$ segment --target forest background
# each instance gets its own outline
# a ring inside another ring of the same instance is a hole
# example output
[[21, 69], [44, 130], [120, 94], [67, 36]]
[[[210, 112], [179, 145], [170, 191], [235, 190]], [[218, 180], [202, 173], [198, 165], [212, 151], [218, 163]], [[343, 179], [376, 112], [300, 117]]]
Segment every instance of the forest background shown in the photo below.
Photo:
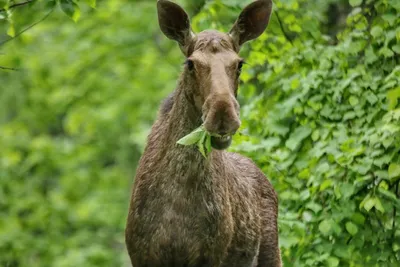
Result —
[[[124, 243], [124, 230], [131, 188], [136, 166], [161, 100], [174, 90], [184, 59], [177, 45], [163, 36], [157, 22], [156, 1], [97, 0], [0, 0], [0, 266], [12, 267], [129, 266]], [[400, 259], [400, 23], [400, 0], [275, 0], [273, 13], [267, 31], [256, 41], [246, 44], [241, 54], [247, 61], [242, 74], [239, 97], [243, 125], [231, 149], [251, 157], [267, 175], [278, 192], [280, 203], [279, 227], [282, 255], [285, 266], [397, 266]], [[227, 31], [248, 0], [179, 0], [192, 17], [192, 25], [195, 32], [210, 28]]]

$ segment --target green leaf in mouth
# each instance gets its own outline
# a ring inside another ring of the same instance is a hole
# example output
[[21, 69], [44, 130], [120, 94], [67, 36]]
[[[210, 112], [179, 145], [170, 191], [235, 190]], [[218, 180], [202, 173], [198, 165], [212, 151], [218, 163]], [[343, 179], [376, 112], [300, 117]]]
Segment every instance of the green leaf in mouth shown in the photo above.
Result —
[[186, 146], [197, 144], [197, 146], [201, 154], [206, 158], [212, 150], [211, 143], [211, 135], [204, 129], [203, 125], [201, 126], [182, 138], [177, 141], [177, 145], [178, 144]]
[[178, 144], [188, 146], [188, 145], [192, 145], [198, 143], [201, 139], [205, 131], [202, 126], [201, 126], [179, 140], [177, 142]]

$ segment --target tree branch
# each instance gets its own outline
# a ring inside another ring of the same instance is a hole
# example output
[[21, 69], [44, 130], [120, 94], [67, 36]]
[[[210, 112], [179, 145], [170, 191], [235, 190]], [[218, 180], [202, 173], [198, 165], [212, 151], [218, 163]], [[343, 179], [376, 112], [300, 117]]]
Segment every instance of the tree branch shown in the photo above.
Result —
[[[21, 6], [26, 5], [30, 3], [36, 1], [34, 0], [26, 0], [28, 1], [18, 3], [11, 5], [10, 5], [8, 9], [10, 9]], [[4, 9], [0, 9], [0, 12], [4, 12], [7, 10], [3, 8]]]
[[5, 67], [1, 66], [0, 67], [1, 70], [5, 70], [18, 71], [18, 69], [9, 67]]
[[[54, 10], [54, 8], [53, 8], [42, 18], [38, 21], [37, 21], [31, 25], [19, 32], [13, 37], [10, 38], [4, 41], [0, 42], [0, 46], [1, 46], [10, 41], [18, 37], [22, 34], [28, 30], [32, 28], [46, 19], [47, 19]], [[17, 71], [18, 69], [10, 67], [4, 67], [0, 66], [0, 70], [8, 70]], [[31, 2], [33, 1], [35, 0], [31, 0]]]
[[43, 18], [29, 26], [16, 34], [15, 36], [8, 39], [4, 41], [0, 42], [0, 46], [4, 45], [6, 43], [18, 37], [23, 33], [40, 23], [49, 17], [49, 15], [53, 12], [54, 8], [50, 10]]
[[283, 26], [283, 24], [279, 16], [277, 11], [274, 11], [278, 20], [279, 24], [283, 34], [288, 41], [293, 45], [293, 44], [292, 40], [288, 34], [285, 30]]
[[[393, 239], [395, 238], [395, 234], [396, 224], [395, 224], [397, 212], [396, 206], [394, 206], [393, 209], [393, 218], [392, 227], [393, 235]], [[399, 194], [399, 186], [400, 182], [399, 180], [396, 184], [395, 190], [394, 192], [397, 197]]]

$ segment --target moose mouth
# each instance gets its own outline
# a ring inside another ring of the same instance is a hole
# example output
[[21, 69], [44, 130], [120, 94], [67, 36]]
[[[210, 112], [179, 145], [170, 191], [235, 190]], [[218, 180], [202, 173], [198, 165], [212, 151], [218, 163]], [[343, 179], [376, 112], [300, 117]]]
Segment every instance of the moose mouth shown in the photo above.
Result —
[[211, 136], [211, 146], [215, 149], [219, 150], [223, 150], [227, 148], [231, 145], [232, 140], [232, 136], [227, 135], [225, 136]]

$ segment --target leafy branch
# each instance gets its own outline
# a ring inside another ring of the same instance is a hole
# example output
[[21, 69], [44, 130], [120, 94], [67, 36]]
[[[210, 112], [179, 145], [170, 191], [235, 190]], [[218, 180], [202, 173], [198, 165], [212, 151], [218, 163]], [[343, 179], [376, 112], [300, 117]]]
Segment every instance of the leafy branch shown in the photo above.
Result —
[[3, 8], [1, 10], [0, 8], [0, 12], [4, 12], [8, 10], [9, 9], [11, 9], [21, 6], [29, 4], [35, 1], [36, 0], [26, 0], [28, 1], [13, 4], [8, 7], [8, 9]]
[[1, 70], [5, 70], [18, 71], [18, 69], [9, 67], [5, 67], [1, 66], [0, 67]]
[[[1, 42], [0, 41], [0, 46], [1, 46], [18, 37], [25, 32], [42, 22], [47, 19], [54, 10], [54, 8], [53, 8], [43, 17], [39, 20], [32, 24], [16, 34], [16, 35], [12, 37]], [[19, 69], [8, 67], [0, 66], [0, 69], [3, 70], [10, 70], [15, 71]], [[30, 1], [32, 2], [34, 0]]]
[[292, 39], [286, 31], [284, 27], [281, 19], [278, 13], [278, 11], [275, 11], [276, 16], [280, 26], [282, 32], [286, 39], [293, 45], [293, 41]]
[[16, 34], [15, 36], [5, 40], [5, 41], [0, 42], [0, 46], [3, 45], [8, 42], [18, 37], [25, 32], [42, 22], [47, 19], [54, 10], [54, 8], [53, 8], [43, 17], [39, 20], [32, 24]]

